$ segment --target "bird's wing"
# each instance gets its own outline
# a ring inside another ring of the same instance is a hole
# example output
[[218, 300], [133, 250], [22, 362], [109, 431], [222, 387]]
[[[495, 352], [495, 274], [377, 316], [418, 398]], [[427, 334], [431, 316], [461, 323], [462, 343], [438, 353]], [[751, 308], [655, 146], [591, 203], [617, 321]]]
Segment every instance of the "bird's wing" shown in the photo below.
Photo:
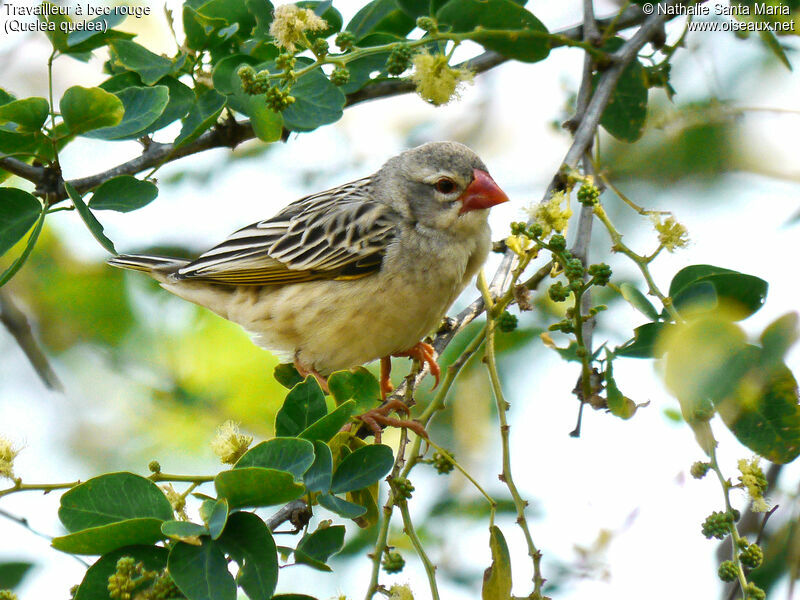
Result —
[[371, 178], [364, 178], [330, 190], [305, 197], [289, 205], [272, 218], [245, 227], [176, 272], [173, 278], [199, 280], [232, 285], [273, 285], [324, 279], [352, 279], [365, 276], [379, 269], [386, 249], [400, 220], [400, 215], [387, 206], [370, 200], [367, 191]]

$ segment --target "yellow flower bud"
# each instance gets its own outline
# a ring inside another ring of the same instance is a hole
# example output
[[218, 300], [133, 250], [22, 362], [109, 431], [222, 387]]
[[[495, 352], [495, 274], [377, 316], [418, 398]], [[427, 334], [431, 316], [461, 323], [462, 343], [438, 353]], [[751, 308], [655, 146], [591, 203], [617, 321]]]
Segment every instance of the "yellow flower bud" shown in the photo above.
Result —
[[652, 215], [651, 217], [654, 227], [658, 234], [659, 242], [670, 252], [674, 252], [677, 248], [682, 248], [688, 245], [689, 241], [687, 228], [678, 222], [673, 216], [669, 216], [663, 223], [659, 215]]
[[8, 439], [6, 437], [0, 436], [0, 478], [6, 478], [10, 479], [14, 478], [13, 465], [14, 460], [21, 450], [15, 447], [13, 443]]

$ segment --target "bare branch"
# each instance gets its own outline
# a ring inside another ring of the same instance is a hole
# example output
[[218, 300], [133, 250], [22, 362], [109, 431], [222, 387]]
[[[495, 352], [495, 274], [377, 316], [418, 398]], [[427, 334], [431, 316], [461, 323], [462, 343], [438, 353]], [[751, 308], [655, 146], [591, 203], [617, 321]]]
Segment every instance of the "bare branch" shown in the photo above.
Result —
[[0, 155], [0, 168], [24, 179], [34, 182], [41, 180], [44, 175], [44, 168], [32, 166], [13, 157]]
[[35, 338], [29, 321], [24, 313], [12, 300], [7, 293], [0, 291], [0, 321], [14, 338], [27, 357], [39, 377], [46, 387], [52, 390], [63, 391], [63, 386], [50, 364], [45, 354]]

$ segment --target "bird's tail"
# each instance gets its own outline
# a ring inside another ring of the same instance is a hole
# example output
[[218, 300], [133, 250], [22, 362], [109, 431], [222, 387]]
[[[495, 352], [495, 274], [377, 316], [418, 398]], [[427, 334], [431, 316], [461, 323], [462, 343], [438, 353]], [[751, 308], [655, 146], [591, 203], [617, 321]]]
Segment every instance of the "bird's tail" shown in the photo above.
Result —
[[166, 257], [146, 255], [117, 255], [107, 260], [109, 265], [125, 269], [143, 272], [148, 274], [160, 282], [165, 282], [170, 274], [189, 263], [188, 260]]

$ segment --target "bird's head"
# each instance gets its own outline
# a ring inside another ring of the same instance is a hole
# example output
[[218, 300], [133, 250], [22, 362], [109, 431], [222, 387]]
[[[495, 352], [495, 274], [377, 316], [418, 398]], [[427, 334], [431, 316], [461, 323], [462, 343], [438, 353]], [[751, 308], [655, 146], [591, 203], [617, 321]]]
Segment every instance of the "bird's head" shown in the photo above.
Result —
[[389, 194], [383, 199], [406, 217], [423, 225], [442, 230], [453, 230], [466, 233], [484, 226], [490, 208], [509, 199], [492, 179], [484, 163], [474, 152], [464, 145], [453, 142], [432, 142], [404, 152], [391, 159], [381, 168], [376, 177], [382, 183], [378, 187]]

